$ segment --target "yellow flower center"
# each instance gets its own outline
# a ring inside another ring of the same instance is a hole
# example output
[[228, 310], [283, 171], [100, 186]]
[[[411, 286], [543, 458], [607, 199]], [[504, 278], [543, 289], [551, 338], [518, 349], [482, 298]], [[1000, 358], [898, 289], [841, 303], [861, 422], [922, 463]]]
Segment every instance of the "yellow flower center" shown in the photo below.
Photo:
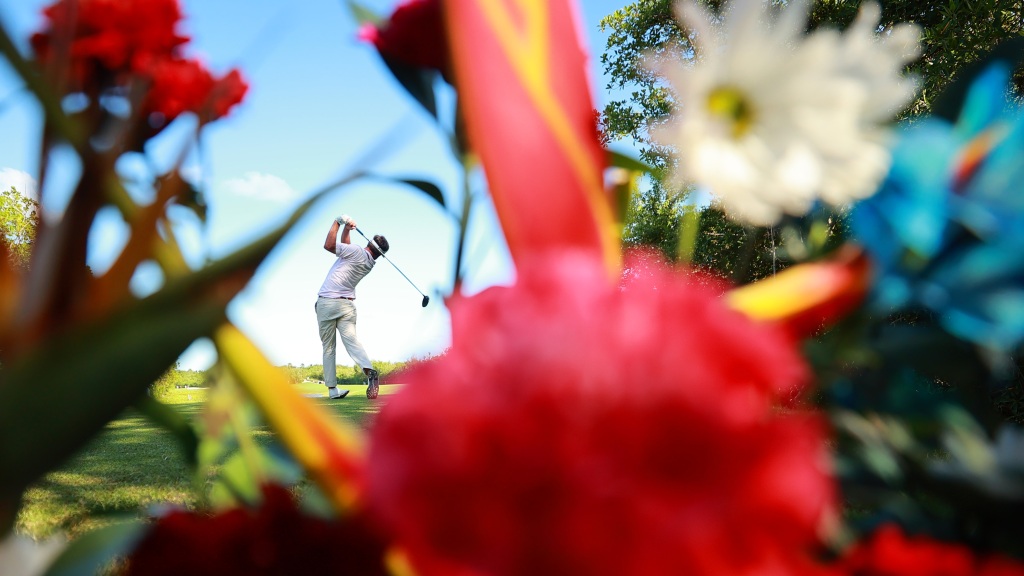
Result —
[[709, 92], [707, 100], [707, 107], [711, 115], [720, 119], [729, 127], [733, 138], [741, 138], [751, 127], [754, 120], [754, 110], [744, 93], [735, 88], [727, 86], [720, 86]]

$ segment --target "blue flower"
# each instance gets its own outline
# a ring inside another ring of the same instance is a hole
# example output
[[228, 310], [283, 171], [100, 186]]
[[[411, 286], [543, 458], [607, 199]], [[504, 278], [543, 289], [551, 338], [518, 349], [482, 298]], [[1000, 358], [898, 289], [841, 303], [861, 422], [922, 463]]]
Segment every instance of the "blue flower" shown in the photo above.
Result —
[[932, 117], [903, 128], [893, 151], [893, 166], [876, 195], [854, 206], [851, 216], [853, 233], [874, 262], [876, 281], [870, 302], [876, 310], [925, 309], [933, 311], [943, 326], [954, 335], [987, 347], [1006, 351], [1024, 341], [1024, 112], [1006, 102], [1006, 90], [1010, 67], [999, 64], [990, 67], [973, 82], [955, 126]]

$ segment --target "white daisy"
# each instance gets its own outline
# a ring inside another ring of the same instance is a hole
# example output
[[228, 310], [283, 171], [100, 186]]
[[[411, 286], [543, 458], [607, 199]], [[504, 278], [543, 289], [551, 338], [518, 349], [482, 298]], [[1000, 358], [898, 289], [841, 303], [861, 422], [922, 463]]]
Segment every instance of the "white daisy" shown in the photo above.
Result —
[[843, 35], [831, 29], [803, 35], [808, 9], [806, 0], [792, 0], [772, 18], [763, 0], [734, 0], [723, 8], [721, 21], [690, 0], [676, 6], [678, 19], [693, 31], [693, 57], [655, 64], [652, 68], [667, 79], [677, 100], [678, 109], [666, 123], [652, 129], [655, 140], [678, 151], [677, 182], [691, 181], [710, 189], [733, 219], [756, 225], [772, 225], [785, 213], [803, 216], [818, 198], [835, 205], [870, 195], [889, 167], [889, 155], [885, 146], [885, 123], [914, 97], [915, 83], [899, 75], [903, 66], [917, 55], [917, 28], [905, 24], [877, 36], [879, 10], [873, 3], [862, 9], [855, 23]]

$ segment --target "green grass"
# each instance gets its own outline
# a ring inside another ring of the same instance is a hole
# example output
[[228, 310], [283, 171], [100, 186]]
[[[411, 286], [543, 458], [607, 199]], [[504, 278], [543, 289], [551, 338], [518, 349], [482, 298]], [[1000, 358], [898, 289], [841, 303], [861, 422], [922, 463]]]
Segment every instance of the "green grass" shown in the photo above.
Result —
[[[108, 424], [105, 429], [74, 457], [58, 469], [51, 472], [27, 491], [17, 521], [17, 531], [40, 539], [60, 531], [73, 538], [82, 533], [106, 524], [116, 515], [144, 513], [148, 507], [167, 503], [191, 507], [197, 504], [191, 473], [179, 444], [169, 433], [154, 425], [133, 410], [128, 410], [118, 419]], [[366, 399], [364, 385], [342, 385], [352, 392], [343, 400], [313, 399], [319, 404], [364, 428], [368, 427], [386, 395], [397, 391], [398, 385], [381, 385], [379, 399], [372, 401]], [[206, 396], [206, 389], [176, 389], [163, 401], [190, 418], [199, 414]], [[323, 395], [326, 390], [321, 384], [304, 383], [294, 387], [299, 393]], [[268, 440], [273, 434], [265, 427], [254, 431], [258, 439]]]

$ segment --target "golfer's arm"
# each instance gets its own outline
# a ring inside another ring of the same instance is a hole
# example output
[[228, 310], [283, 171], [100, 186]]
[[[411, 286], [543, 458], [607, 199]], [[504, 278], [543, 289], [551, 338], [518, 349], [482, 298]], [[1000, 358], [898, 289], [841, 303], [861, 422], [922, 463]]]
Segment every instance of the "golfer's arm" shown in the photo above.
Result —
[[[334, 255], [336, 252], [336, 240], [339, 227], [338, 222], [334, 221], [328, 234], [323, 248]], [[347, 230], [344, 236], [347, 237]]]
[[342, 231], [340, 241], [345, 244], [350, 244], [350, 230], [347, 225], [342, 227]]

